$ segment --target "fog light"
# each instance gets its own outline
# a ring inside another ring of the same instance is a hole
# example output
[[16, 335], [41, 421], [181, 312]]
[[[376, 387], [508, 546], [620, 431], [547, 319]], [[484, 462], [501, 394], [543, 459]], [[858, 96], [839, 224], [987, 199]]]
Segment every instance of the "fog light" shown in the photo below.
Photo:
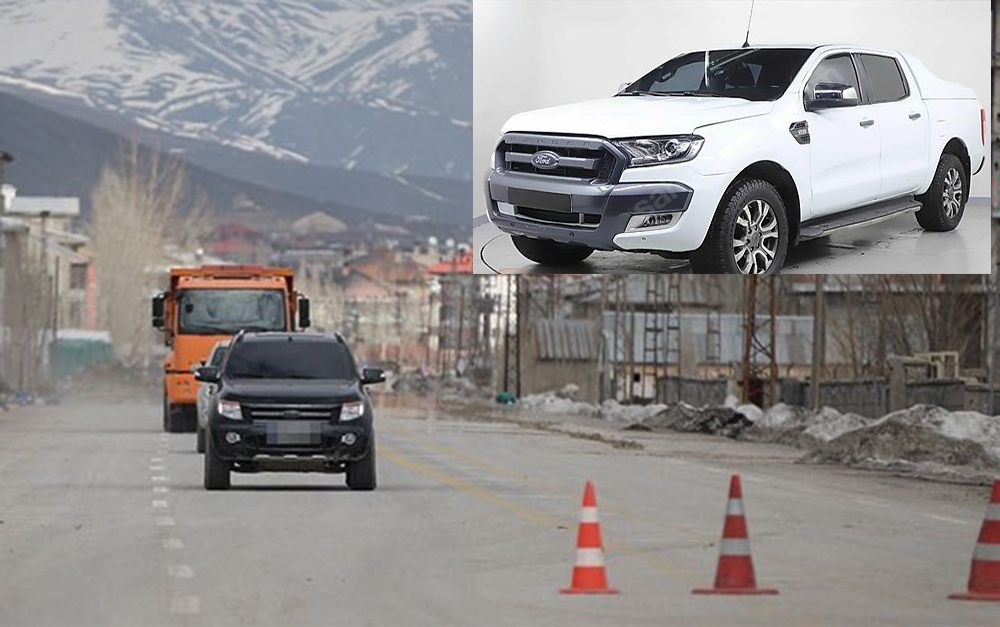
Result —
[[657, 214], [645, 214], [635, 215], [631, 217], [627, 226], [627, 231], [649, 228], [661, 227], [670, 225], [674, 221], [675, 214], [671, 213], [661, 213]]
[[241, 438], [239, 434], [235, 432], [227, 432], [225, 436], [226, 442], [230, 444], [235, 444], [239, 442]]
[[351, 433], [346, 433], [341, 436], [341, 442], [346, 445], [352, 445], [356, 442], [356, 438], [355, 434]]

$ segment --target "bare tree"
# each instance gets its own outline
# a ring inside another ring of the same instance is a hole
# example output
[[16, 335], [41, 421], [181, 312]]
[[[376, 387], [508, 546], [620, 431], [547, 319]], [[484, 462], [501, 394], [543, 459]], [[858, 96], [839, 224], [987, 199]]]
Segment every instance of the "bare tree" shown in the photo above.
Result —
[[203, 220], [207, 204], [204, 195], [190, 192], [184, 165], [176, 159], [164, 158], [157, 152], [144, 149], [135, 141], [122, 150], [117, 160], [105, 166], [92, 193], [93, 210], [91, 231], [97, 277], [99, 312], [103, 325], [109, 330], [117, 357], [130, 365], [143, 364], [155, 342], [149, 319], [149, 298], [158, 286], [157, 268], [164, 262], [164, 246], [171, 242], [185, 249], [193, 246]]

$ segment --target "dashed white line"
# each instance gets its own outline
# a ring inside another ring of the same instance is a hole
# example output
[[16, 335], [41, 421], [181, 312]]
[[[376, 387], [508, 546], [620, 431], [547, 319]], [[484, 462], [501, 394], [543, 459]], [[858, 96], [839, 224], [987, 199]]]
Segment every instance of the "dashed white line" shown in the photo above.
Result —
[[157, 517], [155, 522], [157, 526], [173, 526], [176, 524], [174, 518], [167, 516], [160, 516], [162, 517]]
[[163, 482], [168, 481], [170, 477], [166, 475], [155, 475], [150, 477], [153, 482]]
[[152, 487], [152, 492], [155, 493], [165, 493], [169, 491], [169, 487], [167, 486], [157, 485]]
[[154, 499], [152, 502], [152, 508], [168, 508], [168, 503], [166, 500], [158, 499]]
[[193, 569], [187, 565], [168, 565], [167, 569], [169, 576], [178, 579], [190, 579], [194, 577]]
[[166, 470], [165, 466], [161, 464], [152, 464], [148, 467], [150, 471], [162, 471]]
[[174, 538], [164, 538], [162, 542], [165, 549], [174, 550], [180, 550], [184, 548], [184, 542], [179, 538]]
[[156, 464], [157, 463], [161, 463], [165, 460], [161, 457], [151, 457], [150, 459], [150, 463]]
[[170, 611], [172, 614], [185, 615], [195, 615], [200, 613], [200, 599], [196, 596], [179, 596], [171, 598]]
[[923, 514], [925, 517], [939, 521], [957, 524], [966, 525], [971, 524], [967, 521], [933, 514]]

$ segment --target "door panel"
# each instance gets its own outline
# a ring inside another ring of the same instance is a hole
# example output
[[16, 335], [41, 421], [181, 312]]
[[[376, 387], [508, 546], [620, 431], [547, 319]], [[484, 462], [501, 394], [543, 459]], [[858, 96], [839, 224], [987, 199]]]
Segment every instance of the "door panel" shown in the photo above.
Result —
[[910, 81], [897, 60], [889, 56], [869, 54], [858, 54], [859, 66], [863, 73], [873, 107], [878, 112], [881, 147], [880, 167], [881, 183], [878, 198], [885, 199], [913, 193], [921, 187], [928, 168], [928, 141], [929, 123], [925, 105], [910, 87]]
[[[837, 212], [874, 202], [879, 190], [881, 179], [879, 168], [879, 122], [877, 112], [863, 101], [857, 106], [804, 112], [811, 138], [810, 147], [812, 202], [811, 218]], [[852, 85], [864, 97], [854, 60], [846, 52], [828, 56], [819, 63], [805, 86], [806, 94], [812, 94], [816, 84], [826, 82]]]

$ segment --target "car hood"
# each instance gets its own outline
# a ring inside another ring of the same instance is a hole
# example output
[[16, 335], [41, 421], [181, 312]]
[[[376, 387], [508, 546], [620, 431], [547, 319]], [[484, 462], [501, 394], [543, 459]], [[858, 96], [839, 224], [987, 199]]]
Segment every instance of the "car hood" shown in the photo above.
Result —
[[582, 135], [594, 135], [609, 138], [619, 138], [691, 133], [701, 126], [767, 114], [774, 108], [774, 102], [754, 102], [736, 98], [673, 96], [623, 96], [601, 99], [525, 112], [512, 116], [503, 127], [502, 132], [537, 132]]
[[345, 381], [331, 380], [270, 380], [241, 379], [224, 381], [222, 394], [226, 399], [244, 402], [301, 404], [318, 403], [340, 403], [352, 400], [361, 400], [361, 395], [357, 384]]

